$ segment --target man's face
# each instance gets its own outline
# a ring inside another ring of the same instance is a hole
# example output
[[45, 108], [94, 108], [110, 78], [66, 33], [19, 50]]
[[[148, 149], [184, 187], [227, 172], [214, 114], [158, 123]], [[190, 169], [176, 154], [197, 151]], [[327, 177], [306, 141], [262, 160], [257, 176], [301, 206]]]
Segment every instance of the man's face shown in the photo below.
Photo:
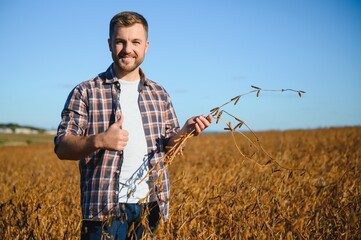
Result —
[[140, 64], [143, 62], [149, 43], [146, 36], [146, 32], [142, 24], [137, 23], [129, 27], [122, 27], [114, 26], [112, 37], [108, 40], [109, 48], [111, 52], [114, 63], [115, 72], [117, 73], [118, 77], [122, 77], [130, 73], [134, 73], [138, 74]]

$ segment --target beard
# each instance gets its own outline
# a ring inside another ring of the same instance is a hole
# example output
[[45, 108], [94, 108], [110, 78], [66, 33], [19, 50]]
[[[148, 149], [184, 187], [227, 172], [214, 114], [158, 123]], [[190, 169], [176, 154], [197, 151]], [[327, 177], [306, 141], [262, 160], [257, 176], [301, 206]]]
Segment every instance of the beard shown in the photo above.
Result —
[[[115, 67], [122, 75], [130, 73], [134, 71], [139, 68], [144, 59], [144, 57], [142, 58], [138, 58], [138, 56], [112, 56], [113, 58], [114, 65]], [[129, 59], [123, 59], [125, 58], [131, 58]]]

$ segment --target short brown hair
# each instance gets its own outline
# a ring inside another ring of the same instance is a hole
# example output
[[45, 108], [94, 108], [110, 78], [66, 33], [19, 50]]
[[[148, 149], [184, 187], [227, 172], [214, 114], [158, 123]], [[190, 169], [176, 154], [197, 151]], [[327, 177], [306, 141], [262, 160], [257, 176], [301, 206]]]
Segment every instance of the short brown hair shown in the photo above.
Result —
[[114, 30], [114, 26], [127, 27], [131, 26], [137, 23], [138, 23], [142, 24], [146, 32], [146, 36], [148, 39], [148, 24], [145, 18], [141, 15], [135, 12], [128, 11], [124, 11], [117, 14], [111, 19], [109, 26], [109, 36], [111, 39]]

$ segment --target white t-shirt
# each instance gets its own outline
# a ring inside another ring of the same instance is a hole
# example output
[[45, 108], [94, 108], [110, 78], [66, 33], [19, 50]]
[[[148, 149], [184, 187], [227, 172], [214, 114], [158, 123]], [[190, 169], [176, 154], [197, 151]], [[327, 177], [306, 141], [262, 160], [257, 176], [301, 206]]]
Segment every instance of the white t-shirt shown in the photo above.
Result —
[[141, 115], [139, 108], [138, 101], [139, 96], [138, 87], [140, 81], [128, 81], [120, 80], [121, 87], [120, 102], [121, 110], [124, 118], [123, 120], [122, 129], [129, 131], [128, 141], [126, 146], [123, 151], [123, 162], [120, 175], [120, 187], [119, 202], [124, 203], [126, 202], [131, 203], [136, 203], [141, 199], [145, 197], [149, 190], [149, 187], [147, 183], [147, 177], [143, 182], [139, 183], [144, 177], [149, 169], [147, 155], [147, 145]]

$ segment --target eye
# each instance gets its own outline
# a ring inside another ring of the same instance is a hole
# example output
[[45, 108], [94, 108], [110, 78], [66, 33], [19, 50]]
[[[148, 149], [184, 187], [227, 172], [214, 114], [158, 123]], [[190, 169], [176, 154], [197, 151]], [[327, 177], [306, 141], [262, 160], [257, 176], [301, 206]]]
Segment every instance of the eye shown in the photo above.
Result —
[[120, 39], [115, 39], [114, 43], [117, 45], [123, 45], [124, 44], [124, 40]]
[[119, 40], [118, 40], [115, 42], [117, 45], [122, 44], [123, 44], [123, 41]]
[[137, 40], [136, 40], [132, 42], [134, 43], [133, 44], [137, 46], [141, 44], [141, 41]]

